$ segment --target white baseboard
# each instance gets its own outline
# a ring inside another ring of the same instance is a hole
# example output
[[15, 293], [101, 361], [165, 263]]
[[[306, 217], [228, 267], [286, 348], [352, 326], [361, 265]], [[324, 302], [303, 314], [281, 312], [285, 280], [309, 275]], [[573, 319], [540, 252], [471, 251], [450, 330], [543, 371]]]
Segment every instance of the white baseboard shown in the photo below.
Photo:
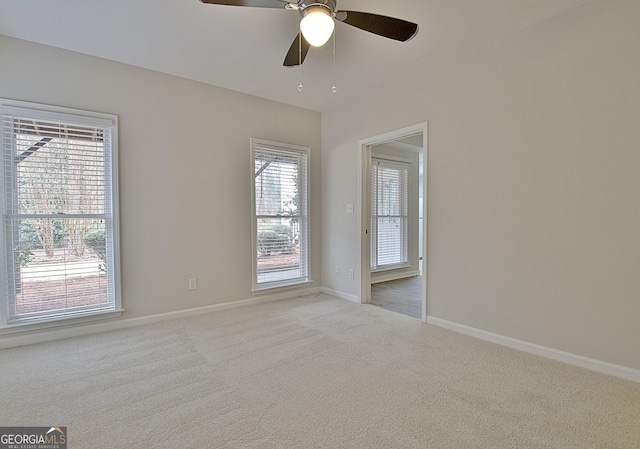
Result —
[[68, 325], [52, 328], [21, 332], [0, 337], [0, 349], [4, 349], [14, 347], [63, 339], [68, 338], [127, 328], [131, 327], [198, 315], [244, 306], [279, 300], [295, 298], [301, 295], [321, 291], [318, 288], [304, 290], [301, 294], [299, 290], [288, 292], [283, 292], [278, 294], [258, 296], [248, 299], [228, 302], [164, 313], [140, 317], [114, 320], [94, 321], [84, 324]]
[[321, 291], [326, 294], [333, 296], [350, 301], [355, 303], [360, 304], [360, 302], [357, 296], [349, 294], [328, 288], [324, 287], [321, 287]]
[[572, 365], [636, 382], [640, 382], [640, 370], [594, 359], [535, 344], [494, 333], [434, 317], [429, 315], [427, 318], [427, 324], [433, 325], [504, 346], [540, 356]]
[[[326, 294], [356, 303], [360, 303], [357, 296], [323, 287], [305, 290], [302, 294], [298, 291], [264, 296], [153, 315], [126, 319], [93, 322], [81, 325], [63, 326], [45, 330], [32, 331], [0, 337], [0, 349], [44, 342], [126, 328], [192, 316], [244, 306], [292, 298], [320, 291]], [[640, 383], [640, 370], [594, 359], [535, 344], [434, 317], [428, 316], [426, 322], [431, 325], [440, 327], [487, 341], [547, 358]]]

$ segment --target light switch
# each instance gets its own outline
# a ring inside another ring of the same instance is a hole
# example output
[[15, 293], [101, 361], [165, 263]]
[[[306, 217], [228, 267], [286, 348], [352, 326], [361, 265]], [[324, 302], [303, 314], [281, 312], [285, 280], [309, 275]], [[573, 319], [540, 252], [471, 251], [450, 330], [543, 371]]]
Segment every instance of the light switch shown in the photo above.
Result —
[[346, 212], [349, 213], [354, 213], [354, 204], [350, 203], [346, 205]]

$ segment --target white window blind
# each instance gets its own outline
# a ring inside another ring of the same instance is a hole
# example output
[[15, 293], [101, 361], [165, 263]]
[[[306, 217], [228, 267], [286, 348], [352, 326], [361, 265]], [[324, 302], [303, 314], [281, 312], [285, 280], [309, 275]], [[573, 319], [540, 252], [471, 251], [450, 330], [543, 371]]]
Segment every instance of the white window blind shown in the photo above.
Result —
[[294, 146], [252, 139], [253, 169], [252, 195], [254, 230], [253, 234], [254, 252], [254, 290], [291, 285], [309, 281], [308, 270], [308, 182], [308, 148]]
[[0, 109], [2, 120], [1, 136], [3, 161], [2, 180], [4, 255], [3, 309], [4, 325], [31, 323], [112, 311], [120, 307], [116, 286], [117, 266], [115, 259], [114, 207], [113, 196], [113, 157], [116, 120], [102, 117], [90, 117], [50, 111], [2, 105]]
[[371, 270], [374, 271], [402, 266], [408, 262], [408, 164], [383, 160], [372, 158], [371, 185], [372, 200], [371, 209]]

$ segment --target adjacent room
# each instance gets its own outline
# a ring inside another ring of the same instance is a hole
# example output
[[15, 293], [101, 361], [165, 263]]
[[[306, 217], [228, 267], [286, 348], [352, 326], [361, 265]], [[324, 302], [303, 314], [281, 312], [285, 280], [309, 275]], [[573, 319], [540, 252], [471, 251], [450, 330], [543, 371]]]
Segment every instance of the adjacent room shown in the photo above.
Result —
[[[0, 109], [2, 240], [0, 263], [0, 447], [40, 426], [64, 448], [312, 448], [639, 448], [640, 438], [640, 143], [640, 2], [634, 0], [293, 1], [269, 0], [0, 1]], [[315, 17], [328, 26], [320, 43], [305, 28]]]

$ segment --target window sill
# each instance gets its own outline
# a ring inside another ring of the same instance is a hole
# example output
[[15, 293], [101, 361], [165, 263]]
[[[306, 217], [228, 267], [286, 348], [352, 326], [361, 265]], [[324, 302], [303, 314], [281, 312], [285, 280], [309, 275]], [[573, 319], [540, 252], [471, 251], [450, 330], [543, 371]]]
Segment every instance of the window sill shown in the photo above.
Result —
[[392, 265], [376, 269], [377, 270], [371, 270], [371, 273], [379, 273], [389, 271], [410, 268], [413, 266], [411, 264], [405, 263], [407, 264], [402, 264]]
[[26, 332], [50, 329], [84, 323], [118, 317], [121, 316], [125, 309], [118, 309], [101, 312], [96, 312], [88, 314], [56, 318], [47, 320], [37, 321], [17, 322], [0, 327], [0, 335], [8, 335]]
[[257, 295], [270, 293], [298, 288], [302, 286], [307, 286], [313, 283], [315, 281], [307, 279], [308, 280], [290, 281], [274, 282], [264, 286], [254, 286], [252, 290], [252, 295]]

